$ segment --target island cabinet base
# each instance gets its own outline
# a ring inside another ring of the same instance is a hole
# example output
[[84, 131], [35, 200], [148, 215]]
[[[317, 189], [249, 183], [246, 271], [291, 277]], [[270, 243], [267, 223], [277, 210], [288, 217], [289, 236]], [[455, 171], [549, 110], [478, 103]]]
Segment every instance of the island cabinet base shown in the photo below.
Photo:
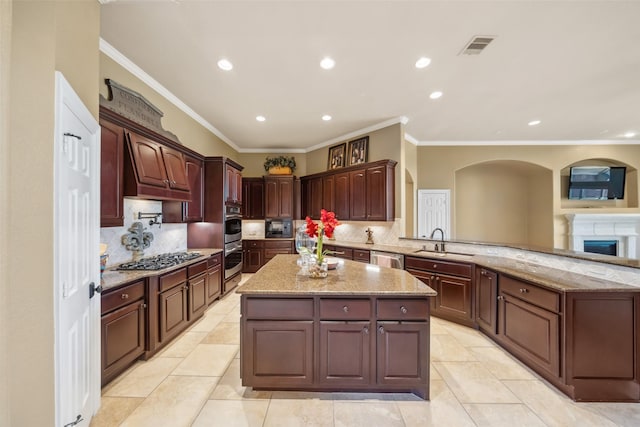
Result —
[[358, 296], [328, 295], [303, 297], [297, 296], [268, 296], [243, 294], [241, 302], [241, 370], [242, 384], [257, 389], [282, 390], [376, 392], [411, 392], [425, 399], [429, 398], [429, 297]]

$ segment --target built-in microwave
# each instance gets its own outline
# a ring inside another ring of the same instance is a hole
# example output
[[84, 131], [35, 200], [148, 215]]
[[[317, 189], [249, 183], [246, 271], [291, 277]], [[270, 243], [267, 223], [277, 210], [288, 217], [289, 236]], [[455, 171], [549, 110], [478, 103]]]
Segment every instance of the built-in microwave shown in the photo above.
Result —
[[292, 219], [284, 219], [280, 218], [276, 219], [271, 219], [267, 218], [265, 221], [265, 238], [293, 238], [293, 232]]

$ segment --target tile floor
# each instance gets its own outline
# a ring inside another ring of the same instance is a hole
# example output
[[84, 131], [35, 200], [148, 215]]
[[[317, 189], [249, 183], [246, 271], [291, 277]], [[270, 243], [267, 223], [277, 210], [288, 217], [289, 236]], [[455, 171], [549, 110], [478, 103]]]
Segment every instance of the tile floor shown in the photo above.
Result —
[[640, 426], [640, 404], [612, 403], [575, 403], [549, 385], [477, 331], [432, 317], [431, 332], [431, 364], [430, 401], [423, 401], [411, 394], [314, 393], [256, 391], [242, 387], [239, 375], [239, 294], [232, 293], [209, 308], [204, 317], [151, 360], [138, 363], [103, 389], [101, 409], [91, 423], [92, 427], [117, 426], [151, 426], [155, 427], [204, 426], [333, 426], [337, 427], [374, 426], [581, 426]]

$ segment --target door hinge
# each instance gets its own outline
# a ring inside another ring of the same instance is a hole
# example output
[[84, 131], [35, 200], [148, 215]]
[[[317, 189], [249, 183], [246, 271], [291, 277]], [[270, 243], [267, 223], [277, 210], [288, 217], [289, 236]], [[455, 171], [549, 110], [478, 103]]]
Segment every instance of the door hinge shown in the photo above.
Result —
[[90, 299], [93, 298], [96, 293], [101, 293], [103, 289], [101, 285], [100, 285], [96, 287], [95, 283], [93, 282], [91, 282], [89, 286], [89, 295]]
[[83, 419], [81, 415], [79, 414], [76, 419], [76, 420], [66, 424], [62, 427], [72, 427], [80, 423]]

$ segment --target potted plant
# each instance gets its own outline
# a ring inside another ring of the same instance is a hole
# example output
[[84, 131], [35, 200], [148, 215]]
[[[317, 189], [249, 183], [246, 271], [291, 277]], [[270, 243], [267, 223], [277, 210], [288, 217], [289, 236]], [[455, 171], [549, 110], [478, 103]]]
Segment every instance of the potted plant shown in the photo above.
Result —
[[295, 157], [279, 156], [276, 157], [267, 157], [264, 165], [264, 169], [270, 174], [292, 174], [295, 170], [296, 166]]

